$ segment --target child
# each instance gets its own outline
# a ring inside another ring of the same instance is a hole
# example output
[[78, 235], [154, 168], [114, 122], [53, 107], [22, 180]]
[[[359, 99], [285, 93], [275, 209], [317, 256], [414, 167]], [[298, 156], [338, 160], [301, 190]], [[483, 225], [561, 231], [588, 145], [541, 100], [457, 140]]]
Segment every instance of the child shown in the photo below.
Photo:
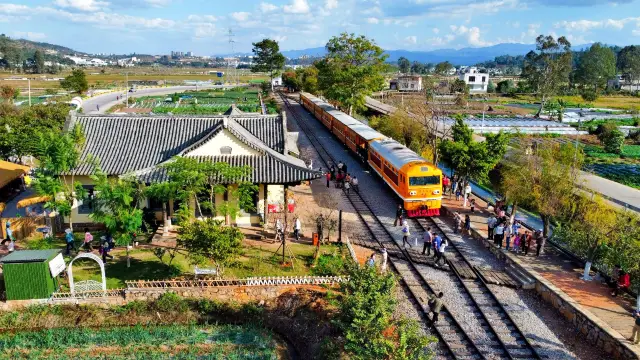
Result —
[[456, 197], [456, 201], [459, 201], [461, 196], [461, 191], [459, 187], [458, 187], [455, 193]]
[[520, 246], [521, 236], [518, 234], [516, 234], [514, 238], [513, 250], [517, 255], [520, 251]]
[[471, 213], [474, 213], [475, 211], [475, 207], [476, 201], [475, 199], [471, 199], [470, 202]]

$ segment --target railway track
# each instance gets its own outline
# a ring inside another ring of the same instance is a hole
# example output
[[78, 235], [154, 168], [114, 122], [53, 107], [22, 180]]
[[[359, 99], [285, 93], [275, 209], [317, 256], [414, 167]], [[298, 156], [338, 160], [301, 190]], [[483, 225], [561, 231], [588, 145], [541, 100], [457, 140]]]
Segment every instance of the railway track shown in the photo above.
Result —
[[[452, 248], [454, 248], [453, 257], [447, 261], [451, 271], [452, 282], [461, 284], [468, 307], [486, 332], [490, 340], [477, 345], [466, 332], [454, 315], [445, 307], [441, 313], [442, 319], [434, 328], [444, 345], [443, 352], [457, 359], [541, 359], [535, 349], [520, 330], [493, 293], [474, 268], [449, 240]], [[356, 244], [375, 249], [383, 246], [387, 248], [392, 268], [400, 275], [402, 284], [409, 292], [418, 304], [424, 315], [428, 317], [424, 308], [420, 303], [425, 301], [418, 294], [423, 293], [431, 295], [436, 293], [424, 273], [408, 253], [398, 245], [391, 234], [361, 196], [355, 192], [345, 194], [369, 232], [370, 237], [366, 236], [354, 239]], [[281, 95], [284, 102], [305, 132], [327, 167], [336, 163], [335, 158], [325, 150], [314, 133], [291, 105], [286, 97]], [[426, 219], [414, 220], [420, 229], [431, 226], [439, 230], [442, 236], [446, 236], [435, 219]], [[463, 267], [467, 267], [466, 278], [457, 270]], [[475, 270], [475, 276], [471, 276]]]
[[427, 218], [421, 218], [412, 220], [418, 229], [425, 231], [429, 226], [443, 238], [447, 238], [448, 242], [446, 253], [448, 266], [451, 270], [450, 275], [451, 279], [464, 288], [472, 307], [471, 311], [480, 315], [478, 319], [482, 326], [491, 330], [488, 334], [491, 342], [504, 350], [503, 355], [510, 359], [542, 359], [535, 348], [522, 332], [496, 296], [482, 278], [479, 272], [455, 245], [448, 235], [452, 230], [444, 231], [445, 224], [441, 219]]

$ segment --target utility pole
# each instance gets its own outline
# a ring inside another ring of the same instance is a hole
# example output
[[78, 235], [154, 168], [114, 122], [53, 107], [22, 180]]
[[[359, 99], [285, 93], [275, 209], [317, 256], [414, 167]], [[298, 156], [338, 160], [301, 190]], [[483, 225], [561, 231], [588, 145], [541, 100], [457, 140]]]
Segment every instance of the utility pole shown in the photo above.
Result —
[[128, 108], [128, 76], [128, 72], [125, 72], [126, 80], [125, 85], [125, 89], [126, 99], [125, 108]]
[[31, 94], [30, 79], [28, 79], [28, 97], [29, 107], [31, 107]]

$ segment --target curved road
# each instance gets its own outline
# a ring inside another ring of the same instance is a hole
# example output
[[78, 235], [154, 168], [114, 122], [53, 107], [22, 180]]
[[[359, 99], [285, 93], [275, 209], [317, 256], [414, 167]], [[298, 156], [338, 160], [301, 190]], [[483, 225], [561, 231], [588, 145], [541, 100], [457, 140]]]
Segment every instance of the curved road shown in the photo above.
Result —
[[[83, 100], [82, 108], [86, 114], [103, 114], [110, 108], [115, 105], [120, 103], [124, 103], [126, 96], [126, 91], [122, 91], [114, 92], [96, 96], [85, 100]], [[150, 96], [165, 95], [177, 92], [206, 89], [217, 88], [221, 89], [226, 88], [231, 88], [244, 85], [244, 84], [237, 85], [197, 85], [175, 86], [159, 88], [140, 89], [128, 94], [131, 97]], [[120, 96], [119, 100], [116, 99]]]

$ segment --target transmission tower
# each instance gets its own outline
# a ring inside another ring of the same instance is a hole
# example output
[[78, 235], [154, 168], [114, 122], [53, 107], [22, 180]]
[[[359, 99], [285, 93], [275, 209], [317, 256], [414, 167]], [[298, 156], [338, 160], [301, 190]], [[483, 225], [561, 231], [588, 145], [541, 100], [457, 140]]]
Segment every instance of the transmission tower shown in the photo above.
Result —
[[227, 82], [235, 84], [239, 83], [238, 73], [237, 72], [238, 60], [235, 56], [234, 43], [235, 45], [234, 35], [233, 31], [230, 27], [228, 31], [229, 42], [231, 50], [231, 56], [227, 60]]

